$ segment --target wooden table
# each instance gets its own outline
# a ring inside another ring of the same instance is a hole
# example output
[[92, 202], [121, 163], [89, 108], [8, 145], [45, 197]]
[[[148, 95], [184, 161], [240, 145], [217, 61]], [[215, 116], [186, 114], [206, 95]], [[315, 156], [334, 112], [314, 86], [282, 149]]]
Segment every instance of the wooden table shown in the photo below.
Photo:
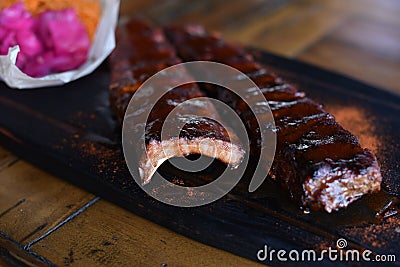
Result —
[[[46, 173], [0, 148], [0, 266], [21, 265], [98, 266], [102, 265], [121, 266], [241, 266], [258, 264], [223, 251], [193, 241], [139, 217], [91, 194]], [[396, 0], [331, 0], [327, 1], [307, 0], [287, 0], [175, 1], [127, 1], [122, 1], [121, 13], [125, 15], [137, 13], [160, 24], [190, 22], [200, 22], [209, 29], [221, 31], [226, 39], [261, 48], [288, 57], [300, 59], [350, 76], [400, 94], [400, 2]]]

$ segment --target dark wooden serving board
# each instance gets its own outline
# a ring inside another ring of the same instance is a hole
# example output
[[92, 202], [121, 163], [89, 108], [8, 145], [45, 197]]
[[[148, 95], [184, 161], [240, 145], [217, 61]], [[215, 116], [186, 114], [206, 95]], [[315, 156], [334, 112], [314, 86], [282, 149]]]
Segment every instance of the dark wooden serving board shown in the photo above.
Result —
[[[135, 183], [128, 171], [123, 158], [120, 141], [121, 130], [109, 108], [108, 93], [109, 72], [106, 64], [91, 75], [80, 80], [61, 87], [22, 91], [9, 89], [5, 84], [0, 83], [0, 144], [19, 156], [56, 175], [144, 217], [184, 235], [209, 245], [255, 260], [257, 252], [265, 246], [275, 249], [323, 249], [329, 246], [335, 248], [337, 239], [346, 238], [349, 248], [369, 249], [378, 254], [396, 254], [400, 260], [399, 214], [385, 219], [377, 219], [374, 215], [392, 199], [395, 210], [400, 192], [400, 152], [399, 148], [400, 130], [400, 97], [395, 95], [304, 63], [283, 58], [260, 51], [252, 50], [255, 55], [275, 72], [307, 92], [310, 97], [322, 103], [358, 136], [373, 147], [382, 166], [385, 190], [381, 193], [361, 199], [346, 210], [331, 214], [320, 212], [304, 213], [290, 202], [282, 191], [272, 181], [267, 181], [254, 193], [246, 193], [244, 185], [238, 187], [219, 201], [199, 208], [176, 208], [157, 202], [145, 194]], [[161, 170], [168, 175], [180, 176], [168, 165]], [[265, 263], [275, 265], [281, 264], [275, 261]], [[326, 261], [327, 265], [339, 263]], [[349, 263], [340, 262], [343, 266]]]

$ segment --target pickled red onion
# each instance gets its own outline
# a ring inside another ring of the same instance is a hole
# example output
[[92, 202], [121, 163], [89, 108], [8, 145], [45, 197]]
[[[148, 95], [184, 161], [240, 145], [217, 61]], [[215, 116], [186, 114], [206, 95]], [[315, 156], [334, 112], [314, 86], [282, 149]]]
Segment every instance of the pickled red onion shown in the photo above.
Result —
[[57, 11], [45, 11], [35, 18], [27, 11], [22, 3], [17, 3], [0, 11], [0, 55], [6, 55], [9, 48], [18, 44], [21, 51], [18, 56], [16, 65], [25, 73], [33, 77], [41, 77], [53, 73], [68, 71], [78, 68], [86, 62], [90, 46], [90, 40], [84, 25], [80, 21], [74, 9], [68, 9]]

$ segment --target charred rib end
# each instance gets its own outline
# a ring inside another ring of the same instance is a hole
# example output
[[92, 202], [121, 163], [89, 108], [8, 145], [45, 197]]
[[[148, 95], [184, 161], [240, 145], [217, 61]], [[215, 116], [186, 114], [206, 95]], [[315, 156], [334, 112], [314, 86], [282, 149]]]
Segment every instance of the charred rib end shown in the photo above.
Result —
[[146, 149], [147, 154], [142, 159], [139, 164], [139, 172], [141, 179], [143, 185], [148, 184], [159, 167], [167, 160], [174, 157], [182, 157], [190, 155], [201, 155], [217, 159], [233, 168], [235, 168], [239, 166], [243, 160], [246, 151], [240, 146], [227, 141], [226, 141], [209, 138], [200, 137], [191, 139], [183, 138], [160, 141], [156, 141], [154, 140], [149, 143]]
[[[315, 210], [323, 209], [329, 213], [346, 207], [350, 204], [363, 196], [363, 195], [380, 191], [382, 178], [378, 164], [376, 163], [366, 169], [361, 173], [356, 173], [350, 170], [337, 169], [333, 170], [328, 168], [325, 172], [320, 170], [318, 171], [321, 176], [310, 179], [304, 184], [305, 198], [303, 204], [310, 207]], [[318, 187], [318, 191], [314, 189]]]

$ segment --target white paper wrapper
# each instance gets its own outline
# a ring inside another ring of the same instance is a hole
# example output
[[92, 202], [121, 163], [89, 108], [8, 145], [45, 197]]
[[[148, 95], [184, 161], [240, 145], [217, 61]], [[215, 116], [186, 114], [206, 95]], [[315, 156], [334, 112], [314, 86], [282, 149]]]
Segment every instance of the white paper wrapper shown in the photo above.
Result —
[[24, 89], [29, 89], [53, 86], [61, 85], [80, 78], [93, 72], [107, 57], [111, 53], [115, 47], [115, 29], [118, 23], [118, 19], [120, 0], [102, 0], [102, 16], [99, 23], [93, 43], [90, 50], [87, 62], [78, 69], [76, 70], [60, 73], [50, 75], [39, 78], [33, 78], [25, 74], [15, 65], [18, 54], [20, 50], [18, 46], [10, 48], [8, 55], [0, 56], [0, 80], [2, 80], [9, 86], [13, 88]]

